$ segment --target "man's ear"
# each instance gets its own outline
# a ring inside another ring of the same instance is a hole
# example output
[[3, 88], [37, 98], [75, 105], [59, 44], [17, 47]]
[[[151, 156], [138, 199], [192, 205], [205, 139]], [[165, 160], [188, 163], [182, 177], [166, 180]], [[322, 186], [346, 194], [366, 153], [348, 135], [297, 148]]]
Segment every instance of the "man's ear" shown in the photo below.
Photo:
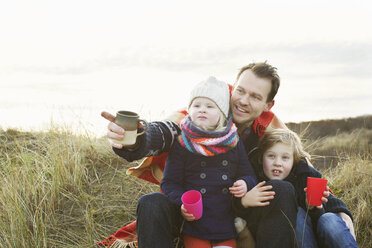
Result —
[[273, 99], [271, 102], [267, 102], [265, 108], [264, 112], [265, 111], [269, 111], [274, 105], [275, 101]]

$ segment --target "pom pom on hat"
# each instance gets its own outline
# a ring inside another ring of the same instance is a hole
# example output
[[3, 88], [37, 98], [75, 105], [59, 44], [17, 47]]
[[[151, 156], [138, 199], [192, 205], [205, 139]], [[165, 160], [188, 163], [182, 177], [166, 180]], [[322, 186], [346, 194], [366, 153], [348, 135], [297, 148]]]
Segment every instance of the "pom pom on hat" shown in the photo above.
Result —
[[191, 92], [190, 98], [189, 105], [190, 106], [193, 100], [198, 97], [205, 97], [210, 99], [213, 100], [220, 109], [224, 114], [227, 119], [229, 113], [229, 109], [230, 95], [228, 86], [225, 82], [217, 80], [215, 77], [212, 76], [208, 78], [208, 79], [197, 84]]

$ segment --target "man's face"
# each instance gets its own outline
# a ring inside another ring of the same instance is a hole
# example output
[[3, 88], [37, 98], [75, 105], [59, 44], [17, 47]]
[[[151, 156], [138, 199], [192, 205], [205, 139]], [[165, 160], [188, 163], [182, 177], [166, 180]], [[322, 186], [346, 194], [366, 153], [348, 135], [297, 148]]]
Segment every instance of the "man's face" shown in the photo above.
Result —
[[268, 111], [273, 105], [273, 101], [267, 103], [268, 96], [271, 89], [271, 82], [269, 79], [257, 77], [251, 70], [246, 70], [241, 74], [239, 79], [234, 86], [230, 103], [234, 122], [238, 125], [246, 124], [250, 124], [256, 119], [260, 116], [263, 111]]

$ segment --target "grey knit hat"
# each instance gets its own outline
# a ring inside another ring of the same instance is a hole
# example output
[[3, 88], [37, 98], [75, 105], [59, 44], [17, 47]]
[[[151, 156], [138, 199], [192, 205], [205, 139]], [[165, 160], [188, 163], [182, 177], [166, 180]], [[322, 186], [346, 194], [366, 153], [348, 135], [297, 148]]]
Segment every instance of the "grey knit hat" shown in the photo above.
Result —
[[229, 107], [230, 95], [228, 86], [225, 82], [217, 80], [215, 77], [212, 76], [208, 78], [208, 79], [197, 84], [191, 92], [189, 104], [189, 107], [195, 98], [198, 97], [205, 97], [210, 99], [213, 100], [220, 109], [224, 114], [227, 119], [229, 112]]

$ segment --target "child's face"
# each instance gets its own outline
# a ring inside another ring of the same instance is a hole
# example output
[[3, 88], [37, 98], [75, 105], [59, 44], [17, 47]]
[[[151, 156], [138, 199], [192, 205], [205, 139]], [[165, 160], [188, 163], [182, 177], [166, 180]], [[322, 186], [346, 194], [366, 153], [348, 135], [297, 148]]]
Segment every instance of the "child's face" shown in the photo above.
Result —
[[189, 108], [189, 114], [192, 121], [196, 126], [205, 130], [214, 130], [217, 125], [221, 114], [219, 109], [215, 102], [209, 99], [209, 98], [202, 97], [198, 97], [193, 100], [193, 101]]
[[293, 154], [293, 148], [289, 145], [282, 143], [276, 143], [263, 154], [263, 169], [264, 173], [270, 180], [275, 179], [282, 180], [286, 178], [289, 174], [293, 166], [294, 157]]

